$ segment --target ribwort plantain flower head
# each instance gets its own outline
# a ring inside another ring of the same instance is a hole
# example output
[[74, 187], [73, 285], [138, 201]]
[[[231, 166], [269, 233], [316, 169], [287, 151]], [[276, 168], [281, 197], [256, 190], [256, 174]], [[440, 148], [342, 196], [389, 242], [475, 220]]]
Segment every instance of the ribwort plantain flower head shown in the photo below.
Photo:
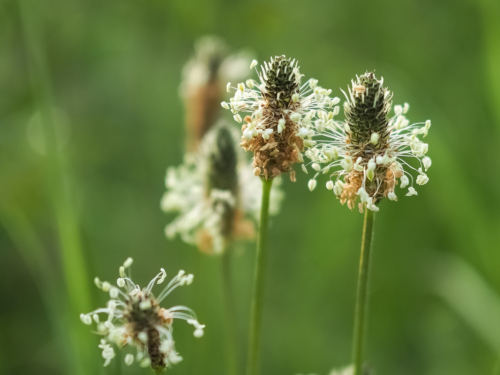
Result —
[[[305, 84], [301, 85], [301, 76], [298, 61], [282, 56], [276, 56], [261, 66], [261, 71], [256, 70], [260, 82], [250, 79], [233, 87], [228, 83], [227, 87], [228, 91], [235, 90], [234, 96], [229, 103], [222, 102], [222, 107], [231, 111], [236, 122], [242, 123], [242, 140], [241, 145], [245, 150], [254, 152], [254, 173], [265, 179], [273, 178], [282, 174], [291, 172], [291, 179], [295, 182], [295, 175], [292, 169], [293, 164], [303, 161], [302, 154], [304, 147], [313, 147], [315, 143], [311, 138], [314, 134], [313, 129], [318, 119], [318, 110], [327, 110], [341, 101], [337, 98], [329, 98], [331, 91], [317, 86], [317, 80], [309, 79]], [[337, 107], [328, 114], [331, 120], [338, 111]], [[255, 59], [250, 65], [251, 69], [257, 66]], [[250, 114], [242, 119], [241, 112]]]
[[[167, 276], [164, 269], [150, 281], [147, 287], [142, 289], [132, 281], [130, 271], [133, 260], [129, 257], [119, 269], [119, 276], [116, 287], [106, 281], [102, 282], [96, 277], [95, 282], [96, 286], [105, 292], [109, 293], [110, 298], [105, 307], [86, 314], [81, 314], [80, 318], [85, 324], [90, 325], [94, 322], [97, 326], [97, 333], [103, 336], [99, 345], [104, 359], [104, 367], [116, 356], [112, 344], [127, 352], [124, 359], [126, 364], [131, 365], [136, 359], [144, 367], [150, 366], [155, 370], [159, 370], [177, 363], [183, 358], [175, 351], [172, 326], [175, 320], [180, 319], [185, 320], [195, 328], [194, 337], [201, 337], [205, 326], [199, 323], [193, 310], [184, 306], [177, 306], [167, 309], [159, 305], [176, 287], [192, 284], [193, 275], [180, 271], [163, 289], [156, 297], [151, 291], [156, 284], [161, 284], [165, 281]], [[101, 315], [108, 315], [104, 320]], [[135, 355], [131, 352], [135, 347]]]
[[[196, 245], [201, 251], [211, 254], [222, 254], [229, 244], [239, 239], [250, 239], [254, 237], [254, 223], [258, 218], [261, 196], [261, 187], [259, 181], [254, 178], [253, 168], [245, 159], [243, 151], [238, 147], [239, 139], [238, 131], [222, 121], [206, 134], [198, 153], [187, 154], [183, 164], [176, 168], [172, 167], [167, 170], [166, 183], [167, 191], [162, 198], [161, 207], [164, 212], [178, 212], [176, 219], [166, 227], [166, 236], [171, 238], [179, 234], [185, 242]], [[283, 195], [277, 183], [273, 190], [271, 205], [271, 214], [277, 213]]]
[[187, 144], [188, 150], [195, 150], [204, 136], [218, 120], [220, 113], [220, 102], [223, 98], [225, 81], [235, 79], [243, 79], [247, 73], [247, 67], [251, 60], [249, 54], [244, 52], [230, 53], [229, 48], [221, 38], [214, 36], [204, 36], [195, 43], [195, 54], [186, 64], [182, 73], [182, 81], [180, 87], [180, 94], [184, 102], [186, 112]]
[[[397, 201], [396, 187], [399, 183], [401, 188], [409, 187], [406, 196], [417, 195], [414, 184], [425, 185], [429, 179], [425, 172], [431, 165], [431, 159], [427, 157], [428, 145], [419, 139], [420, 135], [426, 136], [431, 125], [430, 119], [423, 123], [410, 124], [405, 116], [409, 109], [409, 104], [395, 106], [393, 117], [388, 116], [392, 106], [392, 93], [383, 86], [383, 78], [378, 80], [373, 73], [367, 73], [354, 80], [347, 93], [343, 91], [346, 98], [344, 105], [345, 122], [332, 121], [322, 129], [316, 129], [313, 139], [317, 142], [304, 153], [310, 162], [302, 166], [306, 174], [308, 165], [316, 172], [309, 184], [310, 191], [314, 189], [318, 175], [330, 173], [330, 179], [326, 184], [327, 189], [333, 190], [343, 204], [347, 202], [348, 207], [353, 209], [359, 196], [359, 209], [362, 213], [365, 207], [373, 211], [379, 211], [377, 204], [384, 198]], [[418, 163], [417, 168], [408, 163], [408, 159], [416, 159]], [[417, 171], [418, 175], [415, 180], [409, 170]]]

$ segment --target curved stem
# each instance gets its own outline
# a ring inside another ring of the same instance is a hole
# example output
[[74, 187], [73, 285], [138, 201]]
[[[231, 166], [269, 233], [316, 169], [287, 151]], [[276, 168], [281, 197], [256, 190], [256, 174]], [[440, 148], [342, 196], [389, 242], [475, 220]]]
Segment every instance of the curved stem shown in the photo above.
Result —
[[269, 208], [271, 188], [273, 180], [268, 180], [262, 180], [262, 195], [260, 221], [259, 234], [257, 247], [255, 273], [254, 276], [254, 287], [251, 308], [249, 342], [247, 362], [247, 368], [246, 375], [258, 375], [258, 361], [260, 334], [261, 318], [265, 279], [265, 273], [267, 254]]
[[363, 363], [366, 325], [366, 316], [368, 308], [369, 271], [373, 231], [374, 218], [375, 213], [365, 207], [365, 213], [363, 233], [361, 249], [356, 302], [353, 341], [352, 356], [352, 360], [354, 367], [354, 375], [361, 375]]
[[238, 344], [236, 326], [233, 295], [233, 291], [231, 271], [231, 249], [226, 249], [222, 257], [222, 285], [225, 313], [225, 318], [226, 348], [226, 355], [227, 375], [238, 375]]

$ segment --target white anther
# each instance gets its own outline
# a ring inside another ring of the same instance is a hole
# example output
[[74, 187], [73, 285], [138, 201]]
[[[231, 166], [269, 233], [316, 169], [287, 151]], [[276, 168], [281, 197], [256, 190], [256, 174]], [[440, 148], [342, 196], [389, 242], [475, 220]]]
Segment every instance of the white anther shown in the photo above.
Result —
[[293, 113], [290, 117], [290, 118], [293, 122], [298, 123], [301, 119], [301, 115], [298, 113]]
[[80, 313], [80, 318], [83, 323], [87, 325], [90, 325], [92, 322], [92, 318], [88, 315], [82, 313], [81, 315]]
[[422, 160], [422, 161], [426, 172], [429, 169], [432, 163], [430, 158], [428, 157], [424, 157]]
[[428, 176], [419, 169], [419, 170], [421, 174], [417, 177], [416, 182], [419, 185], [425, 185], [429, 180]]
[[160, 284], [164, 282], [166, 278], [167, 275], [165, 270], [162, 267], [161, 269], [161, 275], [157, 282], [157, 284]]
[[242, 119], [240, 115], [238, 114], [234, 115], [233, 117], [235, 120], [236, 121], [239, 123], [242, 123]]
[[292, 96], [292, 102], [298, 102], [300, 98], [300, 95], [298, 93], [294, 93]]
[[388, 197], [389, 199], [393, 201], [397, 201], [397, 197], [395, 193], [392, 191], [393, 192], [389, 192]]
[[139, 308], [142, 310], [147, 310], [151, 308], [152, 304], [150, 299], [147, 299], [139, 303]]
[[345, 157], [340, 163], [341, 167], [347, 172], [349, 172], [351, 171], [353, 167], [352, 160], [350, 157]]
[[333, 190], [334, 186], [334, 185], [333, 181], [329, 180], [326, 184], [326, 188], [329, 190]]
[[369, 160], [367, 167], [367, 178], [371, 181], [373, 180], [374, 176], [374, 172], [377, 164], [375, 162], [374, 158], [373, 158]]
[[100, 289], [102, 288], [102, 284], [99, 278], [97, 277], [95, 277], [94, 280], [95, 285]]
[[371, 134], [371, 140], [370, 138], [371, 143], [375, 145], [378, 144], [379, 138], [379, 134], [375, 132]]
[[116, 310], [116, 306], [117, 306], [115, 301], [111, 300], [109, 302], [108, 300], [107, 306], [109, 310], [110, 311], [112, 312]]
[[409, 184], [409, 180], [407, 176], [405, 175], [404, 175], [400, 178], [401, 182], [401, 188], [405, 188]]
[[317, 184], [316, 180], [315, 179], [311, 179], [310, 181], [309, 179], [308, 186], [309, 190], [312, 191], [314, 190]]
[[303, 127], [302, 126], [299, 130], [299, 132], [294, 135], [297, 136], [303, 139], [309, 136], [309, 130], [307, 128]]
[[422, 143], [420, 148], [420, 152], [423, 156], [424, 155], [428, 152], [428, 144], [424, 143]]
[[117, 298], [119, 294], [119, 292], [118, 288], [114, 287], [111, 287], [110, 291], [109, 292], [111, 298]]
[[117, 284], [119, 287], [123, 287], [125, 286], [125, 282], [124, 278], [118, 278], [117, 280]]
[[360, 157], [358, 157], [354, 165], [354, 169], [361, 172], [362, 170], [363, 172], [364, 168], [362, 165], [359, 164], [362, 162], [362, 158]]
[[315, 122], [315, 126], [318, 132], [321, 133], [324, 131], [325, 127], [325, 121], [322, 119], [320, 119]]
[[195, 328], [194, 334], [193, 332], [194, 336], [194, 337], [199, 338], [203, 336], [204, 334], [204, 330], [201, 328], [197, 328], [196, 330]]
[[373, 199], [370, 197], [368, 197], [366, 202], [367, 206], [368, 209], [374, 212], [378, 212], [379, 210], [379, 208], [374, 204], [373, 203]]
[[132, 365], [134, 361], [134, 356], [131, 354], [127, 354], [124, 359], [125, 364], [128, 366]]
[[258, 65], [258, 61], [254, 59], [254, 61], [253, 59], [250, 65], [250, 69], [252, 69], [256, 66]]
[[224, 109], [228, 109], [230, 108], [228, 103], [223, 101], [222, 103], [221, 101], [221, 105]]
[[226, 86], [226, 91], [229, 93], [230, 92], [231, 84], [229, 81]]
[[102, 287], [101, 289], [105, 292], [109, 292], [110, 288], [111, 288], [111, 284], [109, 282], [105, 281], [102, 283]]
[[133, 259], [130, 257], [128, 258], [127, 258], [123, 265], [126, 268], [130, 267], [133, 263]]
[[258, 132], [259, 132], [262, 136], [264, 140], [268, 140], [270, 136], [273, 132], [273, 130], [272, 129], [268, 129], [262, 130], [260, 128]]
[[365, 203], [369, 197], [367, 192], [366, 192], [365, 188], [362, 187], [358, 189], [357, 195], [359, 196], [362, 203]]
[[408, 192], [406, 195], [407, 196], [418, 195], [417, 191], [412, 187], [409, 187]]
[[311, 79], [310, 78], [309, 83], [310, 88], [314, 90], [318, 82], [319, 81], [315, 79]]

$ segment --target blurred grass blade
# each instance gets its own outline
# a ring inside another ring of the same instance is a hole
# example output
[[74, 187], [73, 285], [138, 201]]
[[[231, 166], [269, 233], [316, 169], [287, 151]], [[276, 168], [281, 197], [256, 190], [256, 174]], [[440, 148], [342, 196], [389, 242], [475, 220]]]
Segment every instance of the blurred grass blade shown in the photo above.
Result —
[[51, 327], [55, 335], [57, 342], [57, 350], [63, 353], [61, 366], [67, 372], [72, 361], [71, 356], [73, 354], [68, 351], [68, 339], [65, 328], [65, 321], [60, 318], [61, 308], [61, 301], [59, 297], [60, 288], [57, 283], [57, 277], [49, 260], [50, 258], [45, 249], [42, 242], [26, 216], [18, 207], [13, 207], [12, 203], [8, 206], [4, 202], [0, 202], [0, 223], [5, 229], [10, 238], [22, 257], [38, 288], [48, 316]]
[[484, 280], [482, 276], [465, 261], [460, 258], [454, 256], [448, 255], [443, 260], [437, 281], [435, 284], [437, 294], [442, 297], [451, 308], [458, 313], [479, 336], [489, 345], [493, 352], [500, 353], [500, 297], [490, 285]]
[[48, 175], [48, 188], [50, 192], [55, 212], [60, 241], [61, 255], [64, 271], [67, 293], [65, 297], [69, 304], [66, 315], [71, 323], [67, 330], [73, 336], [75, 353], [80, 354], [80, 361], [72, 364], [73, 373], [88, 374], [90, 361], [81, 360], [87, 355], [90, 337], [80, 324], [78, 313], [90, 310], [89, 279], [86, 270], [76, 216], [73, 209], [71, 196], [70, 181], [65, 170], [65, 161], [58, 145], [56, 134], [56, 126], [52, 111], [52, 102], [49, 75], [45, 60], [42, 38], [43, 33], [42, 10], [43, 2], [32, 0], [19, 0], [21, 18], [24, 34], [27, 59], [33, 92], [40, 115], [46, 152]]

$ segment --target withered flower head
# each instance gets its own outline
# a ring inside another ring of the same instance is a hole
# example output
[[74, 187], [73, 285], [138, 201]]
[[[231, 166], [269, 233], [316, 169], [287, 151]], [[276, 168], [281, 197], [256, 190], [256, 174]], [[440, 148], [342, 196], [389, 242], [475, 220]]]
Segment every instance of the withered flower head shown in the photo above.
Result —
[[[120, 268], [116, 286], [112, 286], [109, 282], [101, 282], [98, 278], [94, 278], [96, 286], [109, 294], [110, 298], [105, 308], [100, 308], [87, 314], [80, 314], [81, 321], [90, 326], [94, 320], [97, 325], [97, 333], [104, 337], [99, 346], [103, 351], [102, 355], [105, 360], [104, 367], [116, 356], [111, 344], [115, 344], [118, 348], [127, 352], [124, 359], [126, 364], [131, 365], [136, 359], [144, 367], [151, 366], [155, 371], [164, 368], [183, 360], [175, 350], [172, 327], [175, 319], [185, 320], [195, 328], [194, 337], [201, 337], [205, 326], [199, 323], [194, 312], [190, 308], [183, 306], [177, 306], [167, 309], [159, 305], [176, 287], [191, 284], [193, 280], [193, 275], [180, 271], [168, 284], [157, 297], [152, 294], [153, 285], [163, 283], [167, 276], [164, 269], [150, 281], [147, 287], [142, 289], [131, 280], [130, 269], [132, 258], [128, 258]], [[100, 314], [107, 314], [107, 319], [101, 321]], [[135, 355], [131, 353], [133, 347], [137, 350]]]
[[[389, 118], [392, 102], [392, 93], [383, 86], [383, 79], [378, 80], [373, 73], [366, 73], [352, 82], [352, 86], [348, 88], [348, 93], [343, 91], [346, 98], [344, 105], [345, 122], [335, 121], [318, 130], [314, 137], [317, 143], [304, 154], [311, 160], [310, 165], [317, 173], [309, 183], [310, 190], [315, 189], [317, 176], [321, 173], [326, 174], [332, 169], [340, 167], [340, 170], [334, 170], [325, 186], [340, 198], [342, 204], [347, 203], [349, 208], [354, 208], [356, 199], [360, 198], [359, 208], [362, 213], [365, 206], [374, 211], [380, 210], [376, 204], [385, 197], [396, 201], [395, 187], [400, 182], [403, 189], [411, 183], [406, 196], [418, 195], [413, 186], [413, 177], [405, 169], [412, 169], [418, 172], [416, 184], [423, 185], [430, 180], [424, 172], [431, 166], [431, 159], [425, 155], [429, 146], [418, 139], [419, 134], [426, 136], [431, 125], [430, 121], [411, 125], [404, 115], [408, 112], [409, 106], [406, 102], [404, 106], [398, 105], [394, 107], [395, 116]], [[416, 169], [404, 160], [406, 158], [416, 158], [419, 164]], [[307, 168], [303, 164], [303, 169], [307, 172]], [[335, 182], [331, 179], [336, 175]]]
[[214, 36], [206, 36], [199, 39], [195, 45], [195, 54], [187, 63], [183, 69], [180, 93], [184, 103], [186, 112], [187, 148], [194, 151], [203, 137], [218, 120], [220, 113], [219, 103], [223, 99], [225, 82], [229, 79], [242, 79], [246, 74], [246, 68], [251, 59], [248, 54], [243, 52], [230, 54], [228, 47], [222, 39]]
[[[222, 107], [231, 110], [237, 122], [244, 123], [242, 127], [242, 141], [241, 145], [245, 150], [254, 152], [254, 174], [266, 179], [273, 178], [287, 172], [291, 172], [291, 180], [295, 181], [295, 176], [292, 170], [293, 163], [302, 162], [302, 152], [305, 146], [313, 146], [315, 142], [310, 139], [314, 134], [313, 123], [318, 117], [318, 110], [330, 108], [339, 102], [338, 98], [331, 99], [327, 96], [332, 92], [317, 86], [317, 80], [309, 79], [302, 87], [300, 83], [302, 75], [299, 70], [298, 61], [282, 56], [277, 56], [268, 63], [264, 62], [260, 73], [256, 70], [259, 77], [259, 83], [250, 79], [234, 88], [229, 82], [227, 86], [228, 92], [232, 87], [236, 92], [230, 103], [222, 102]], [[243, 119], [238, 112], [251, 113]], [[254, 60], [249, 67], [254, 68], [258, 63]], [[338, 108], [334, 112], [330, 112], [332, 120], [335, 112]]]
[[[178, 233], [185, 242], [197, 245], [200, 250], [212, 254], [221, 254], [229, 244], [238, 239], [249, 239], [254, 237], [254, 222], [258, 219], [261, 185], [254, 179], [252, 166], [246, 161], [242, 150], [238, 147], [239, 139], [238, 131], [222, 121], [207, 133], [198, 153], [186, 155], [184, 164], [176, 168], [170, 167], [167, 172], [166, 183], [167, 190], [160, 205], [165, 212], [179, 212], [177, 218], [166, 227], [166, 234], [170, 239]], [[274, 214], [278, 211], [282, 195], [277, 183], [273, 191], [270, 213]]]

